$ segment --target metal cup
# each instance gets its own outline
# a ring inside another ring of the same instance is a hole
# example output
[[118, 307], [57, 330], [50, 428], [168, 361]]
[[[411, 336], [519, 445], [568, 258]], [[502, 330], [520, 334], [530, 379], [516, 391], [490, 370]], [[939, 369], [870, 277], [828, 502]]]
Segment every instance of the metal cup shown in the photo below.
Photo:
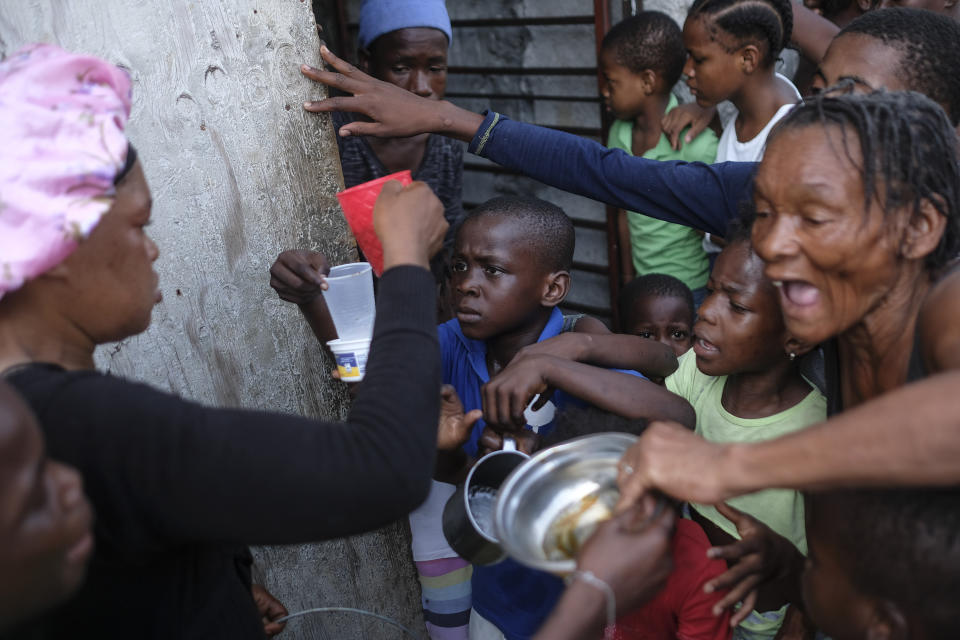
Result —
[[528, 459], [528, 455], [516, 449], [516, 442], [511, 438], [504, 438], [504, 449], [486, 454], [471, 469], [464, 483], [448, 500], [445, 506], [442, 519], [443, 532], [448, 543], [460, 557], [476, 565], [496, 564], [505, 557], [498, 540], [493, 534], [493, 515], [495, 499], [500, 486], [513, 470]]

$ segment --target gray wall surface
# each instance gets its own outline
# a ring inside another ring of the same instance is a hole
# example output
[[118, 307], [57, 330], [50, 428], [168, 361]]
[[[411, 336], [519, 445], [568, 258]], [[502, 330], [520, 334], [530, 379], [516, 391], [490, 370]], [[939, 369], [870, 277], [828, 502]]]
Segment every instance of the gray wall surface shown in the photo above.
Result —
[[[356, 258], [353, 242], [333, 194], [343, 185], [329, 118], [304, 113], [301, 102], [322, 92], [299, 74], [299, 62], [319, 60], [319, 45], [310, 3], [299, 0], [148, 1], [144, 0], [19, 0], [0, 4], [0, 54], [9, 54], [25, 42], [42, 41], [101, 56], [129, 69], [135, 90], [129, 134], [140, 155], [155, 200], [151, 233], [162, 253], [157, 265], [164, 301], [155, 309], [152, 327], [145, 333], [98, 350], [100, 369], [141, 380], [210, 405], [266, 409], [334, 419], [343, 417], [348, 403], [342, 387], [329, 379], [330, 366], [294, 306], [281, 302], [269, 287], [268, 268], [280, 250], [308, 246], [325, 252], [334, 264]], [[418, 591], [404, 523], [374, 534], [322, 544], [260, 549], [256, 552], [265, 584], [292, 612], [309, 607], [343, 605], [371, 609], [423, 630]], [[375, 621], [340, 614], [292, 621], [282, 636], [287, 639], [399, 638], [398, 632]], [[303, 505], [302, 509], [322, 509], [323, 505]]]

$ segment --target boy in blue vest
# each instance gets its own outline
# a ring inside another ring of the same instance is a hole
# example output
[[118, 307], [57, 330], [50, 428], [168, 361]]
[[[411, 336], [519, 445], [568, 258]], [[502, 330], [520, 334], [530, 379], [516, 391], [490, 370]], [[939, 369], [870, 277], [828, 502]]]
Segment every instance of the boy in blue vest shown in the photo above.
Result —
[[[534, 395], [554, 389], [545, 412], [589, 404], [632, 419], [673, 419], [692, 427], [696, 421], [690, 404], [633, 371], [616, 371], [609, 368], [636, 369], [651, 377], [666, 377], [678, 366], [671, 348], [633, 335], [563, 333], [564, 318], [558, 307], [569, 291], [574, 244], [574, 225], [560, 208], [536, 198], [506, 197], [492, 199], [470, 212], [456, 234], [451, 265], [455, 318], [437, 327], [443, 360], [444, 410], [438, 435], [437, 477], [454, 482], [481, 452], [480, 436], [486, 433], [485, 446], [499, 444], [487, 426], [526, 434], [524, 411]], [[427, 501], [410, 516], [414, 553], [434, 564], [418, 562], [428, 625], [432, 632], [462, 624], [471, 599], [470, 638], [503, 637], [514, 640], [530, 639], [555, 605], [564, 585], [553, 575], [525, 568], [508, 559], [492, 567], [474, 567], [469, 584], [470, 566], [459, 567], [441, 532], [442, 509], [453, 487], [445, 482], [435, 482]], [[321, 340], [333, 339], [322, 331], [326, 315], [319, 288], [320, 272], [311, 252], [283, 252], [272, 269], [272, 284], [284, 300], [296, 302]], [[552, 430], [552, 420], [536, 419], [540, 435]]]
[[[593, 344], [572, 354], [565, 346], [581, 340], [553, 340], [563, 331], [564, 319], [558, 307], [569, 291], [574, 244], [573, 223], [559, 207], [535, 198], [506, 197], [492, 199], [470, 212], [457, 233], [451, 265], [455, 318], [438, 327], [443, 363], [443, 381], [455, 390], [469, 424], [461, 454], [471, 459], [479, 455], [486, 422], [474, 412], [482, 408], [484, 418], [499, 430], [519, 428], [524, 422], [524, 410], [533, 395], [549, 388], [556, 389], [550, 399], [556, 410], [589, 404], [632, 418], [658, 419], [670, 414], [692, 425], [692, 413], [686, 403], [633, 372], [606, 369], [613, 366], [642, 368], [649, 375], [659, 375], [661, 365], [671, 369], [672, 353], [664, 347], [668, 357], [648, 345], [652, 343], [632, 336], [592, 335], [584, 341]], [[552, 575], [529, 569], [508, 559], [493, 566], [473, 567], [470, 638], [498, 637], [516, 640], [531, 638], [552, 609], [564, 587], [561, 581]], [[552, 421], [537, 426], [540, 435], [552, 429]]]

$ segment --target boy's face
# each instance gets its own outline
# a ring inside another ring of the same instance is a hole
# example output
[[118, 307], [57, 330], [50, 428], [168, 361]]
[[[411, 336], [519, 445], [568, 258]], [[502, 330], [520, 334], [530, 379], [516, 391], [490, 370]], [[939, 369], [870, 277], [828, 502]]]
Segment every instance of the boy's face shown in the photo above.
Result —
[[470, 339], [483, 340], [519, 330], [536, 321], [543, 306], [542, 301], [548, 286], [549, 274], [545, 272], [530, 239], [519, 233], [516, 225], [507, 216], [486, 215], [465, 221], [458, 232], [452, 260], [451, 286], [454, 298], [454, 309], [464, 335]]
[[775, 287], [763, 276], [763, 263], [750, 248], [749, 243], [742, 241], [727, 246], [718, 257], [707, 286], [710, 293], [700, 307], [694, 330], [696, 337], [694, 344], [698, 368], [704, 373], [711, 376], [768, 371], [779, 360], [787, 357], [785, 349], [785, 332]]
[[69, 595], [81, 584], [93, 543], [91, 532], [92, 512], [83, 492], [82, 482], [78, 473], [69, 467], [46, 459], [41, 432], [35, 420], [21, 399], [7, 386], [0, 384], [0, 629], [52, 605]]
[[617, 119], [632, 120], [643, 110], [647, 96], [644, 86], [645, 82], [643, 78], [626, 67], [617, 62], [614, 52], [605, 48], [601, 53], [600, 64], [604, 79], [603, 87], [601, 91], [606, 107]]
[[361, 51], [361, 66], [374, 77], [405, 89], [419, 96], [436, 100], [442, 100], [446, 87], [448, 42], [444, 33], [436, 29], [423, 27], [401, 29], [385, 34], [374, 41], [369, 52]]
[[635, 299], [628, 313], [629, 324], [624, 329], [629, 333], [658, 341], [670, 347], [678, 357], [690, 349], [694, 340], [692, 329], [693, 321], [687, 301], [674, 296], [645, 295]]

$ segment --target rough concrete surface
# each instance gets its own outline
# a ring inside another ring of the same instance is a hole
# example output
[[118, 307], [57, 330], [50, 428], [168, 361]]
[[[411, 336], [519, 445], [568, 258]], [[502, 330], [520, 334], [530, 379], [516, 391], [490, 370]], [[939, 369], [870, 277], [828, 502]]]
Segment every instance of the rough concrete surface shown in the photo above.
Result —
[[[27, 41], [43, 41], [104, 57], [129, 69], [135, 88], [129, 135], [139, 153], [155, 199], [150, 233], [160, 246], [159, 270], [164, 301], [155, 310], [151, 329], [140, 335], [98, 350], [99, 368], [141, 380], [210, 405], [258, 408], [337, 419], [345, 414], [348, 398], [329, 378], [331, 368], [293, 306], [280, 302], [268, 285], [268, 268], [280, 250], [297, 247], [321, 249], [335, 264], [356, 258], [352, 240], [333, 195], [343, 185], [329, 118], [304, 113], [301, 102], [322, 92], [299, 74], [298, 63], [320, 59], [311, 3], [298, 0], [147, 1], [143, 0], [20, 0], [0, 4], [0, 54], [8, 54]], [[361, 537], [320, 544], [255, 550], [264, 582], [293, 612], [307, 607], [341, 605], [371, 609], [423, 631], [418, 591], [403, 524]], [[287, 639], [400, 638], [397, 630], [343, 614], [292, 621], [282, 636]], [[302, 509], [322, 509], [323, 505], [303, 505]]]

